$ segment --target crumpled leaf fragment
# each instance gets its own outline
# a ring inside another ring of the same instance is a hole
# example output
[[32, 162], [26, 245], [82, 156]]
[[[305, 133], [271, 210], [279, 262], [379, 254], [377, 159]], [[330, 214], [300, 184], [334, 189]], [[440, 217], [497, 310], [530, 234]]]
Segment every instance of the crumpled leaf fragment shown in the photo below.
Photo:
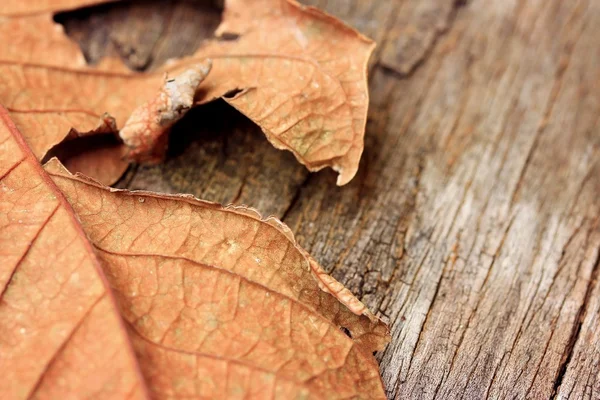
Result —
[[172, 125], [184, 116], [194, 103], [194, 97], [199, 84], [205, 79], [211, 68], [212, 62], [209, 58], [201, 63], [190, 67], [175, 77], [170, 78], [165, 73], [164, 85], [154, 99], [140, 106], [134, 110], [119, 133], [119, 135], [129, 149], [126, 155], [128, 159], [140, 162], [157, 163], [163, 160], [167, 147], [167, 132]]
[[[52, 13], [90, 4], [89, 0], [36, 1], [30, 13], [24, 14], [19, 0], [6, 0], [0, 13], [0, 37], [5, 45], [0, 47], [0, 102], [5, 104], [37, 156], [41, 158], [49, 148], [59, 143], [73, 126], [82, 133], [95, 129], [102, 113], [109, 112], [121, 128], [132, 111], [154, 98], [162, 85], [161, 78], [165, 71], [174, 76], [205, 58], [213, 59], [213, 69], [208, 79], [201, 84], [196, 102], [202, 103], [225, 95], [233, 90], [241, 90], [238, 95], [224, 99], [260, 126], [271, 143], [278, 148], [292, 151], [297, 159], [313, 171], [329, 166], [339, 172], [338, 185], [344, 185], [355, 175], [362, 151], [368, 101], [366, 64], [375, 44], [338, 20], [316, 9], [303, 6], [292, 0], [226, 1], [222, 24], [216, 34], [234, 33], [240, 36], [234, 41], [210, 40], [192, 56], [178, 61], [151, 74], [135, 74], [113, 60], [106, 60], [97, 67], [88, 67], [76, 45], [65, 36], [61, 27], [52, 21]], [[103, 182], [109, 181], [108, 177], [99, 177]]]
[[7, 111], [0, 107], [0, 366], [3, 375], [0, 381], [0, 399], [50, 398], [146, 398], [146, 390], [130, 343], [111, 293], [102, 274], [99, 261], [66, 200], [38, 163], [9, 118]]
[[383, 348], [389, 340], [388, 328], [373, 315], [343, 286], [325, 273], [295, 242], [289, 228], [274, 218], [262, 219], [255, 210], [244, 207], [226, 207], [181, 195], [167, 195], [111, 189], [80, 175], [71, 175], [53, 158], [45, 168], [70, 202], [103, 263], [107, 277], [116, 297], [151, 393], [158, 398], [202, 397], [207, 398], [249, 397], [260, 398], [385, 398], [377, 364], [372, 353]]

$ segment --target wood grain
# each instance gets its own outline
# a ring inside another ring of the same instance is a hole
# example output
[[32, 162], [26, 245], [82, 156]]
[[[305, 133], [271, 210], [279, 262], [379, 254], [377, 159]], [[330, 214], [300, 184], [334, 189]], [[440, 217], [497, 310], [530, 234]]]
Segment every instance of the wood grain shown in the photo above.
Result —
[[[307, 173], [290, 154], [273, 149], [255, 126], [220, 102], [194, 111], [175, 128], [168, 162], [156, 167], [133, 167], [120, 183], [120, 187], [190, 193], [208, 200], [252, 205], [266, 214], [274, 214], [289, 224], [303, 247], [392, 326], [393, 341], [379, 357], [388, 397], [405, 399], [520, 398], [600, 399], [600, 91], [600, 2], [590, 0], [427, 2], [416, 0], [314, 0], [316, 4], [377, 39], [380, 45], [371, 64], [371, 102], [365, 149], [359, 173], [349, 185], [338, 189], [333, 172]], [[219, 9], [201, 2], [154, 2], [110, 5], [56, 17], [81, 45], [90, 63], [113, 51], [135, 69], [153, 68], [171, 57], [190, 54], [218, 25]]]

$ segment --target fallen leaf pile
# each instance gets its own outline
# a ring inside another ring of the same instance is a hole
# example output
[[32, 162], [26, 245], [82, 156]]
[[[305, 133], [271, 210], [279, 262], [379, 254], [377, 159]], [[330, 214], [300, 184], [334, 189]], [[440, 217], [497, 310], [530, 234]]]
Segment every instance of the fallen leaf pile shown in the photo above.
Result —
[[[7, 109], [0, 108], [0, 292], [0, 399], [33, 398], [386, 398], [373, 352], [382, 350], [389, 340], [388, 328], [342, 285], [331, 277], [296, 243], [288, 227], [273, 217], [264, 219], [252, 208], [219, 205], [187, 196], [117, 190], [102, 185], [116, 180], [130, 161], [157, 162], [164, 158], [169, 128], [191, 108], [220, 96], [259, 125], [273, 146], [289, 150], [312, 171], [328, 166], [339, 172], [338, 184], [345, 184], [355, 175], [361, 154], [367, 106], [366, 65], [373, 43], [329, 15], [289, 0], [227, 1], [218, 35], [236, 35], [237, 40], [210, 40], [190, 58], [180, 59], [153, 73], [133, 73], [112, 59], [94, 67], [86, 66], [80, 51], [52, 19], [53, 13], [103, 1], [73, 0], [4, 1], [0, 13], [0, 101]], [[99, 135], [119, 135], [122, 144], [73, 155], [65, 168], [55, 157], [43, 166], [38, 162], [58, 143]]]

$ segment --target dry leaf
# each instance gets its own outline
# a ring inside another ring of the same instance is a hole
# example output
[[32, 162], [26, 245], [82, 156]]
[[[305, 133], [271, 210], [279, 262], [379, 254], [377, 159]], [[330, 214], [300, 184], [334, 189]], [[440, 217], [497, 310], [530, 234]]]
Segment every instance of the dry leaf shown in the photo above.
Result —
[[[143, 397], [145, 392], [120, 321], [98, 268], [97, 256], [113, 292], [150, 393], [157, 398], [201, 397], [206, 398], [385, 398], [373, 351], [381, 350], [389, 340], [388, 328], [368, 311], [346, 288], [329, 276], [296, 244], [290, 230], [275, 218], [262, 219], [254, 210], [241, 207], [226, 208], [186, 196], [171, 196], [111, 189], [82, 176], [72, 176], [55, 158], [45, 166], [52, 179], [47, 177], [2, 109], [0, 131], [3, 158], [0, 164], [0, 199], [2, 266], [0, 277], [3, 289], [0, 312], [0, 364], [5, 374], [0, 387], [1, 398], [50, 397]], [[94, 247], [94, 252], [80, 228], [82, 227]]]
[[111, 293], [102, 274], [99, 261], [66, 200], [39, 164], [10, 120], [6, 111], [0, 107], [0, 351], [0, 399], [40, 398], [145, 398], [145, 389], [133, 352]]
[[[374, 46], [372, 42], [334, 18], [313, 8], [301, 6], [293, 0], [227, 1], [222, 24], [216, 33], [238, 33], [238, 39], [232, 41], [210, 40], [192, 56], [151, 74], [138, 74], [128, 71], [114, 60], [107, 60], [96, 68], [87, 67], [77, 46], [64, 35], [61, 27], [52, 21], [52, 13], [91, 3], [87, 0], [35, 1], [28, 13], [18, 0], [5, 0], [1, 14], [5, 16], [0, 22], [0, 39], [7, 45], [0, 47], [0, 101], [6, 105], [38, 157], [64, 138], [65, 134], [74, 126], [80, 133], [97, 129], [104, 112], [109, 112], [121, 128], [134, 109], [154, 98], [162, 85], [163, 71], [178, 75], [205, 58], [213, 58], [213, 70], [200, 88], [198, 102], [209, 101], [237, 89], [242, 91], [227, 101], [258, 124], [276, 147], [292, 151], [299, 160], [313, 171], [329, 166], [339, 172], [338, 185], [346, 184], [355, 174], [362, 151], [368, 101], [366, 69], [367, 61]], [[149, 149], [141, 148], [141, 153], [154, 153]], [[110, 181], [107, 176], [99, 176], [104, 181]]]
[[[104, 264], [110, 284], [114, 289], [151, 392], [159, 397], [238, 397], [269, 398], [273, 393], [279, 398], [385, 398], [373, 351], [381, 350], [389, 340], [388, 328], [370, 313], [350, 292], [327, 274], [297, 246], [289, 229], [274, 218], [262, 219], [254, 210], [242, 207], [224, 207], [189, 197], [110, 189], [82, 176], [72, 176], [54, 159], [45, 167], [55, 182], [69, 200]], [[341, 328], [348, 329], [351, 339]]]
[[223, 42], [209, 42], [196, 53], [195, 57], [212, 57], [215, 63], [210, 76], [201, 87], [213, 96], [221, 95], [232, 89], [231, 84], [245, 91], [227, 101], [259, 125], [275, 147], [292, 151], [297, 159], [313, 171], [329, 166], [339, 172], [338, 185], [346, 184], [354, 177], [362, 153], [368, 103], [367, 62], [374, 47], [374, 43], [340, 21], [315, 8], [303, 6], [294, 1], [282, 0], [258, 0], [250, 2], [239, 0], [228, 0], [217, 35], [232, 33], [239, 35], [238, 40]]

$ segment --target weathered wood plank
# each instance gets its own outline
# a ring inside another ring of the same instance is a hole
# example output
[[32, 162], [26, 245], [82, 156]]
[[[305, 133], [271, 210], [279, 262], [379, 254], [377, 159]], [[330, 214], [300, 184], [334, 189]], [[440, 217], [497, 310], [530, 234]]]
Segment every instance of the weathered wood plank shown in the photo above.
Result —
[[[390, 322], [394, 341], [379, 358], [389, 398], [581, 398], [600, 399], [600, 133], [600, 3], [589, 0], [429, 2], [418, 1], [312, 0], [314, 4], [342, 17], [382, 43], [372, 63], [371, 103], [364, 156], [357, 176], [348, 186], [337, 188], [333, 171], [308, 174], [289, 154], [273, 149], [254, 126], [221, 103], [194, 112], [175, 129], [170, 159], [163, 166], [133, 168], [120, 185], [172, 192], [189, 192], [210, 200], [249, 204], [286, 220], [302, 244], [329, 271]], [[92, 10], [77, 23], [72, 14], [63, 18], [71, 35], [79, 40], [92, 61], [111, 51], [124, 56], [132, 68], [155, 67], [167, 58], [192, 52], [218, 23], [217, 13], [195, 3], [173, 2], [171, 7], [154, 2]]]
[[[598, 231], [600, 209], [598, 207], [598, 183], [600, 179], [600, 162], [597, 155], [592, 149], [598, 150], [600, 107], [598, 100], [600, 89], [600, 49], [597, 30], [600, 19], [600, 7], [595, 3], [584, 9], [584, 27], [573, 47], [568, 67], [563, 75], [564, 89], [557, 98], [552, 118], [548, 122], [549, 129], [555, 134], [550, 138], [569, 147], [565, 151], [577, 152], [574, 145], [570, 143], [572, 139], [578, 140], [581, 153], [573, 157], [574, 165], [568, 170], [579, 171], [578, 176], [583, 176], [573, 201], [572, 214], [583, 216], [579, 231], [587, 228], [589, 233], [581, 235], [582, 239], [587, 236], [589, 243], [600, 243]], [[561, 374], [555, 384], [560, 399], [600, 399], [600, 253], [588, 252], [581, 265], [593, 265], [591, 278], [588, 284], [583, 306], [578, 311], [578, 317], [571, 333], [571, 339], [562, 355], [562, 367]], [[564, 135], [571, 130], [578, 132], [577, 136]], [[595, 157], [588, 162], [584, 161], [587, 157]], [[576, 112], [567, 112], [574, 108]]]

